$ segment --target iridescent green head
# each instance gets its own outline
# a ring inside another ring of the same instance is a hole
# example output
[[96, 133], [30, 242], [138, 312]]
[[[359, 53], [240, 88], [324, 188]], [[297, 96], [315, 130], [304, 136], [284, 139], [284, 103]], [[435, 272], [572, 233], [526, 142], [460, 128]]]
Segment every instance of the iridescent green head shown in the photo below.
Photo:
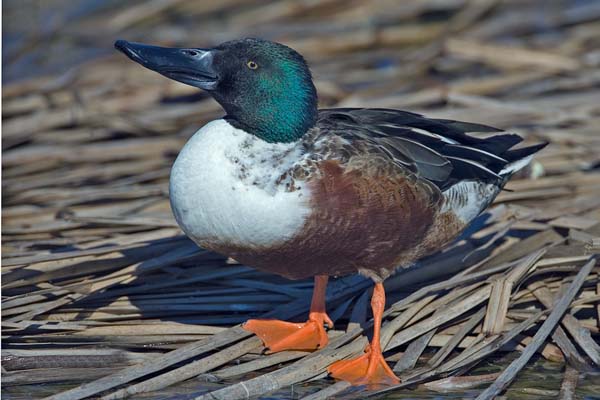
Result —
[[233, 125], [269, 142], [292, 142], [298, 140], [309, 129], [315, 125], [317, 116], [317, 95], [308, 66], [302, 56], [291, 48], [278, 43], [257, 39], [244, 39], [224, 43], [213, 49], [200, 49], [196, 48], [180, 49], [165, 48], [121, 41], [116, 41], [115, 46], [135, 61], [170, 78], [207, 90], [223, 107], [227, 114], [226, 119]]

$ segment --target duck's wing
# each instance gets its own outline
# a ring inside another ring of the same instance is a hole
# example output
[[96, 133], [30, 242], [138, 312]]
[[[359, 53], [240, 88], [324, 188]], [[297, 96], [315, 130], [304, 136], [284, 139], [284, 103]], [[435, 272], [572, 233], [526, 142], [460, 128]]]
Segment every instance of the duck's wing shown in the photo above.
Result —
[[[527, 164], [531, 155], [546, 145], [545, 143], [515, 150], [510, 150], [523, 140], [519, 135], [504, 132], [499, 129], [484, 125], [443, 119], [431, 119], [415, 113], [391, 109], [345, 108], [320, 110], [317, 126], [323, 135], [336, 135], [352, 146], [362, 151], [366, 148], [390, 158], [394, 163], [420, 178], [429, 181], [443, 191], [462, 182], [476, 182], [501, 187], [514, 172]], [[468, 135], [469, 132], [499, 133], [484, 139]]]

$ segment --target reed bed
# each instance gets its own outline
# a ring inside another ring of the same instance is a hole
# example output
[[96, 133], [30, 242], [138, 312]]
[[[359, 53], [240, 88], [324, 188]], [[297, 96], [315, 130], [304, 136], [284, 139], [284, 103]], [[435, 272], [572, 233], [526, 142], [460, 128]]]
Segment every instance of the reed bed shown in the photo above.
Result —
[[[581, 381], [595, 378], [600, 364], [600, 270], [597, 255], [600, 251], [600, 22], [598, 2], [493, 1], [362, 1], [249, 1], [193, 2], [173, 0], [123, 4], [96, 11], [66, 26], [58, 24], [45, 38], [33, 36], [12, 51], [8, 66], [58, 40], [72, 39], [87, 46], [108, 46], [107, 37], [159, 43], [209, 46], [230, 38], [252, 35], [285, 42], [305, 54], [311, 63], [322, 106], [358, 106], [403, 108], [433, 116], [486, 123], [522, 134], [531, 143], [543, 140], [551, 142], [527, 171], [514, 178], [492, 206], [453, 245], [386, 280], [388, 303], [381, 335], [386, 358], [402, 381], [398, 386], [369, 392], [327, 379], [327, 365], [362, 353], [372, 324], [369, 307], [370, 281], [357, 275], [331, 280], [327, 293], [328, 312], [335, 323], [329, 346], [313, 353], [292, 351], [268, 355], [259, 340], [241, 329], [239, 324], [250, 317], [305, 318], [312, 289], [311, 281], [290, 281], [258, 271], [197, 247], [184, 237], [171, 216], [168, 201], [168, 174], [176, 153], [199, 126], [221, 114], [218, 105], [202, 93], [146, 71], [117, 54], [94, 58], [63, 71], [11, 82], [3, 86], [2, 381], [6, 395], [17, 386], [30, 385], [32, 398], [59, 400], [135, 398], [143, 393], [157, 393], [194, 378], [198, 389], [184, 398], [229, 400], [267, 396], [289, 387], [305, 386], [303, 399], [383, 397], [417, 388], [435, 393], [479, 388], [477, 399], [491, 399], [506, 391], [526, 364], [539, 357], [565, 365], [563, 383], [552, 396], [574, 399]], [[472, 370], [490, 357], [513, 352], [513, 361], [496, 374], [474, 374]]]

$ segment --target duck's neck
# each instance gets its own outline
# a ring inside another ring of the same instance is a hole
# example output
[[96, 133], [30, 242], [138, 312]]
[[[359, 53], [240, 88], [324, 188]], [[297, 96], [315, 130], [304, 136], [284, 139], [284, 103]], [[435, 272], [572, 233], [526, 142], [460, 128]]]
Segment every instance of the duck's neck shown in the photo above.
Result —
[[225, 119], [238, 129], [241, 129], [269, 143], [289, 143], [297, 141], [311, 128], [315, 125], [317, 117], [317, 109], [302, 109], [294, 111], [295, 107], [290, 107], [290, 103], [273, 103], [271, 104], [265, 104], [264, 108], [235, 114], [228, 113]]
[[311, 128], [316, 124], [318, 111], [316, 90], [309, 76], [302, 76], [292, 69], [286, 76], [275, 76], [259, 81], [258, 87], [247, 88], [245, 95], [234, 102], [221, 102], [227, 113], [226, 119], [233, 125], [270, 143], [288, 143], [297, 141]]

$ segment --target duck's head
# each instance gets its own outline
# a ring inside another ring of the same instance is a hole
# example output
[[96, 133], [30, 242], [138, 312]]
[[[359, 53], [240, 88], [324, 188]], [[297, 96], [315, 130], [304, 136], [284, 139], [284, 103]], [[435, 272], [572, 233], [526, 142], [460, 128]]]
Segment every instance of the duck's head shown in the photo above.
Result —
[[243, 39], [224, 43], [212, 49], [188, 48], [166, 48], [118, 40], [114, 46], [134, 61], [169, 78], [207, 91], [226, 111], [228, 120], [235, 126], [270, 142], [292, 142], [297, 140], [316, 123], [317, 113], [317, 95], [308, 66], [302, 56], [292, 49], [281, 44], [259, 39]]

